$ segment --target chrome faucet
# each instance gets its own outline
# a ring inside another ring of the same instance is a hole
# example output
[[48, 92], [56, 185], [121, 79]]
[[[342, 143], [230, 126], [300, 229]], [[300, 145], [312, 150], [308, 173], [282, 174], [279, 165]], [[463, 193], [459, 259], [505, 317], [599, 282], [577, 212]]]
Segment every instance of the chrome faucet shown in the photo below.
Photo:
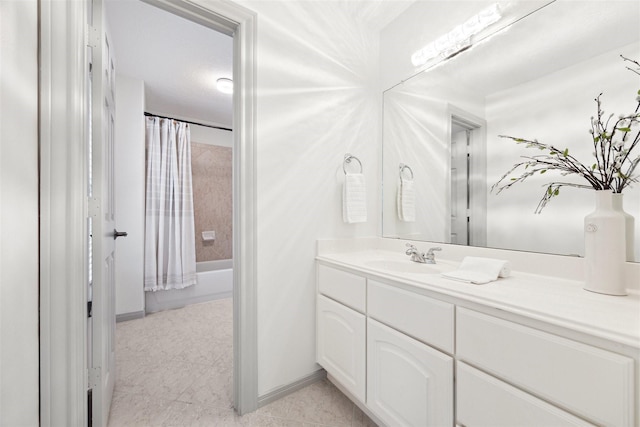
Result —
[[406, 255], [411, 255], [411, 261], [421, 263], [436, 264], [434, 251], [439, 251], [443, 250], [439, 247], [430, 248], [427, 253], [420, 253], [416, 247], [412, 244], [408, 243], [406, 245], [409, 249], [406, 250]]
[[420, 253], [416, 247], [412, 244], [408, 243], [406, 245], [409, 249], [406, 250], [406, 255], [410, 255], [411, 257], [411, 261], [421, 263], [426, 263], [425, 255], [424, 253]]
[[434, 247], [429, 249], [425, 257], [426, 261], [425, 262], [429, 264], [436, 264], [434, 251], [440, 251], [443, 249], [440, 247]]

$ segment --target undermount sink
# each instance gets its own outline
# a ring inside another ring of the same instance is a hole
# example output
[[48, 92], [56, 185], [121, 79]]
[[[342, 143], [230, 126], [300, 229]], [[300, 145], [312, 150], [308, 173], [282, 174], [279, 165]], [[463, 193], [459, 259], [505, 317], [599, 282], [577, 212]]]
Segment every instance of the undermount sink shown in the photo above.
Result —
[[426, 274], [435, 274], [443, 271], [447, 268], [437, 264], [416, 263], [408, 259], [406, 261], [392, 260], [371, 260], [364, 263], [367, 267], [373, 268], [379, 270], [384, 270], [397, 273]]

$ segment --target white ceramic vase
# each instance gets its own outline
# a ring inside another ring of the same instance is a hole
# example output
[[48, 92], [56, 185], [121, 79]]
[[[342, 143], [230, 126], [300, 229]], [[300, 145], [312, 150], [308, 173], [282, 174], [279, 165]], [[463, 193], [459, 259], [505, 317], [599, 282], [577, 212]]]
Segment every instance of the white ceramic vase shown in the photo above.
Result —
[[584, 289], [594, 292], [611, 295], [627, 295], [624, 279], [624, 263], [626, 258], [625, 225], [626, 219], [621, 209], [615, 209], [614, 194], [611, 190], [599, 190], [594, 192], [596, 197], [596, 209], [584, 218], [585, 250], [585, 284]]
[[628, 262], [634, 262], [635, 260], [634, 242], [635, 230], [635, 221], [634, 217], [630, 214], [624, 211], [623, 206], [623, 193], [613, 193], [613, 208], [622, 212], [625, 218], [625, 230], [626, 252], [626, 256], [625, 260]]

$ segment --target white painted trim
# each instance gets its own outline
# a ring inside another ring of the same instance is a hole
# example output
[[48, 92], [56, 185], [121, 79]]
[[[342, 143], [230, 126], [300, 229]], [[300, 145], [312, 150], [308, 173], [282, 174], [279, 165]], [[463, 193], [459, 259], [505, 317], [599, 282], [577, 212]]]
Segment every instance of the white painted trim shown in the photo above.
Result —
[[233, 36], [234, 42], [234, 100], [233, 127], [234, 131], [233, 176], [233, 261], [234, 286], [233, 290], [234, 354], [234, 408], [241, 415], [258, 409], [257, 336], [257, 258], [256, 211], [257, 207], [256, 188], [256, 157], [255, 152], [257, 95], [256, 76], [257, 14], [228, 0], [143, 0], [148, 3], [226, 34]]
[[132, 312], [117, 314], [116, 317], [116, 321], [117, 323], [131, 320], [140, 319], [145, 317], [145, 313], [144, 309], [139, 311]]
[[[144, 313], [150, 314], [151, 313], [182, 308], [189, 305], [197, 304], [222, 299], [233, 298], [233, 293], [231, 289], [202, 295], [190, 296], [186, 297], [180, 296], [179, 291], [183, 291], [185, 289], [180, 289], [169, 298], [158, 299], [156, 300], [145, 295], [145, 309]], [[163, 293], [172, 292], [171, 290], [169, 291], [162, 291]], [[119, 316], [117, 316], [117, 322]]]
[[[471, 231], [470, 240], [467, 245], [486, 247], [487, 235], [486, 210], [487, 206], [486, 173], [486, 133], [487, 125], [486, 120], [448, 103], [446, 115], [447, 125], [447, 140], [451, 141], [452, 132], [451, 125], [452, 120], [468, 124], [471, 128], [480, 128], [481, 130], [471, 147], [471, 161], [469, 174], [471, 184], [470, 193], [470, 209], [473, 213], [470, 226]], [[447, 188], [449, 200], [451, 199], [451, 188], [449, 179]], [[447, 212], [447, 218], [451, 217], [451, 210], [449, 205]], [[448, 230], [446, 235], [449, 236], [451, 224], [447, 222]], [[450, 164], [446, 170], [450, 172]]]
[[276, 389], [260, 397], [258, 401], [258, 407], [262, 407], [297, 391], [309, 385], [327, 378], [327, 373], [325, 369], [320, 369], [294, 382]]
[[86, 224], [87, 217], [85, 127], [87, 112], [85, 106], [86, 49], [85, 32], [86, 2], [41, 1], [39, 21], [40, 31], [40, 88], [39, 93], [40, 127], [40, 311], [40, 382], [41, 426], [87, 425], [87, 369], [86, 356], [87, 346], [86, 289], [87, 267], [85, 260], [87, 235]]
[[[85, 255], [87, 204], [86, 200], [85, 105], [85, 45], [86, 5], [84, 1], [65, 2], [42, 0], [40, 13], [41, 45], [40, 59], [41, 73], [40, 103], [41, 185], [41, 413], [41, 426], [85, 425], [87, 420], [87, 374], [86, 269]], [[237, 411], [243, 414], [257, 409], [257, 312], [256, 269], [256, 168], [255, 153], [256, 93], [256, 14], [227, 0], [181, 1], [159, 0], [153, 4], [171, 9], [175, 7], [210, 26], [216, 23], [234, 38], [234, 78], [236, 85], [234, 96], [234, 244], [234, 404]]]

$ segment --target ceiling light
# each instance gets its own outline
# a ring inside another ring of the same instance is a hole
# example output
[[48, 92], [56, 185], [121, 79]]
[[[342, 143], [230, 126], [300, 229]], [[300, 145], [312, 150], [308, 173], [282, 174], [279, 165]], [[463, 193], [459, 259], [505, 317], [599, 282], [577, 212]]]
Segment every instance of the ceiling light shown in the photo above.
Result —
[[462, 24], [457, 26], [453, 29], [417, 51], [412, 55], [411, 60], [414, 66], [420, 66], [425, 64], [429, 60], [437, 57], [446, 58], [458, 52], [471, 45], [471, 37], [483, 30], [500, 19], [501, 15], [497, 4], [494, 4], [472, 17]]
[[220, 92], [228, 94], [232, 94], [233, 92], [233, 82], [231, 79], [225, 78], [219, 78], [216, 83], [216, 87]]

